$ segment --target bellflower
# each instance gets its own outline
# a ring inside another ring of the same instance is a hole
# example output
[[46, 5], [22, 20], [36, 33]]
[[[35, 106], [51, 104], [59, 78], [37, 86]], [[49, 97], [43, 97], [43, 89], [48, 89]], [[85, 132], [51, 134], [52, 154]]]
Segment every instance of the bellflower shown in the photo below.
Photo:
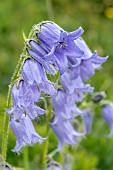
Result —
[[[92, 93], [94, 88], [90, 86], [90, 84], [83, 83], [90, 78], [95, 72], [95, 70], [100, 68], [102, 64], [106, 61], [108, 57], [103, 58], [99, 56], [96, 51], [93, 54], [83, 39], [80, 37], [84, 30], [80, 27], [76, 30], [72, 32], [68, 32], [64, 30], [59, 26], [53, 22], [49, 21], [46, 21], [34, 26], [33, 35], [31, 39], [26, 43], [28, 43], [25, 50], [29, 53], [30, 57], [25, 60], [21, 68], [15, 71], [19, 70], [18, 74], [21, 73], [21, 81], [20, 78], [14, 83], [12, 90], [12, 108], [8, 109], [7, 112], [10, 116], [10, 126], [12, 130], [16, 137], [16, 147], [11, 151], [15, 152], [19, 152], [25, 145], [31, 145], [37, 143], [42, 143], [46, 138], [41, 137], [35, 130], [31, 119], [35, 119], [39, 114], [42, 115], [46, 111], [36, 105], [39, 100], [41, 92], [48, 94], [52, 97], [52, 103], [53, 109], [55, 113], [54, 117], [53, 122], [49, 122], [51, 127], [58, 139], [58, 146], [57, 151], [60, 151], [65, 143], [71, 145], [77, 144], [80, 138], [85, 135], [90, 133], [93, 118], [93, 114], [91, 109], [82, 110], [77, 107], [76, 102], [82, 102], [84, 95], [88, 93]], [[109, 126], [111, 131], [110, 135], [113, 135], [113, 102], [109, 105], [104, 105], [102, 109], [102, 114], [105, 120]], [[48, 79], [46, 73], [54, 75], [56, 71], [60, 71], [60, 79], [62, 86], [62, 90], [56, 90], [54, 86], [56, 84]], [[81, 116], [83, 120], [84, 132], [77, 132], [72, 125], [71, 120], [77, 116]], [[60, 165], [52, 161], [46, 168], [46, 170], [61, 170]], [[99, 95], [95, 97], [95, 103], [101, 100]]]
[[93, 118], [93, 113], [91, 109], [90, 108], [86, 108], [88, 109], [84, 110], [83, 119], [84, 129], [86, 134], [89, 134], [91, 131], [92, 124]]
[[10, 123], [11, 128], [14, 133], [16, 137], [16, 144], [15, 148], [11, 151], [15, 152], [19, 152], [24, 145], [31, 145], [35, 143], [41, 143], [47, 138], [43, 138], [37, 134], [32, 123], [32, 122], [28, 116], [23, 114], [20, 119], [19, 121], [18, 121], [13, 118], [11, 118]]
[[69, 32], [69, 33], [65, 31], [60, 27], [56, 24], [52, 22], [46, 22], [48, 23], [44, 23], [40, 24], [40, 31], [36, 34], [38, 38], [45, 46], [49, 48], [49, 53], [43, 57], [47, 60], [45, 61], [54, 61], [54, 64], [57, 65], [58, 68], [61, 74], [62, 74], [66, 71], [68, 64], [67, 55], [69, 59], [70, 58], [75, 58], [80, 57], [85, 53], [75, 44], [74, 40], [75, 40], [83, 33], [83, 29], [81, 27], [76, 30], [73, 32]]
[[61, 76], [61, 82], [63, 86], [66, 91], [66, 93], [71, 94], [73, 94], [75, 96], [75, 100], [78, 102], [81, 102], [83, 98], [83, 92], [88, 93], [92, 93], [94, 88], [92, 86], [91, 88], [89, 84], [84, 84], [82, 81], [81, 77], [79, 75], [77, 78], [73, 78], [72, 80], [71, 74], [70, 72], [66, 72], [62, 75]]
[[47, 169], [45, 170], [62, 170], [60, 166], [60, 165], [55, 162], [53, 162], [45, 168]]
[[50, 49], [54, 46], [52, 45], [59, 41], [61, 31], [64, 31], [60, 26], [55, 23], [51, 21], [46, 21], [48, 22], [44, 22], [37, 25], [34, 27], [37, 27], [36, 30], [39, 29], [38, 33], [37, 34], [38, 37], [40, 41], [44, 43], [45, 45], [46, 46]]
[[67, 94], [63, 91], [62, 90], [58, 90], [57, 95], [53, 96], [52, 99], [52, 105], [55, 112], [58, 117], [62, 117], [64, 119], [70, 119], [74, 117], [73, 113], [75, 113], [75, 115], [81, 115], [84, 113], [78, 108], [77, 107], [75, 103], [75, 99], [73, 95]]
[[76, 132], [69, 121], [70, 120], [63, 120], [62, 118], [58, 118], [56, 115], [54, 118], [54, 121], [50, 123], [50, 125], [52, 129], [58, 138], [59, 142], [58, 146], [57, 151], [60, 151], [62, 148], [64, 143], [66, 143], [70, 145], [73, 145], [78, 143], [78, 139], [79, 137], [84, 135], [84, 133]]
[[35, 105], [34, 102], [37, 102], [39, 99], [40, 95], [37, 88], [35, 86], [33, 87], [27, 86], [25, 82], [22, 80], [21, 80], [17, 88], [16, 82], [14, 85], [12, 91], [13, 106], [12, 108], [7, 110], [7, 113], [11, 115], [12, 113], [15, 118], [15, 119], [19, 119], [20, 118], [22, 114], [28, 114], [31, 119], [35, 119], [37, 117], [37, 113], [40, 114], [44, 114], [45, 112], [46, 111], [41, 108]]
[[83, 50], [84, 54], [81, 58], [77, 58], [76, 60], [71, 58], [70, 62], [69, 62], [70, 64], [69, 65], [72, 71], [72, 73], [70, 73], [74, 76], [73, 77], [81, 76], [81, 77], [84, 81], [88, 80], [91, 76], [95, 74], [95, 70], [100, 68], [103, 63], [107, 61], [108, 57], [99, 57], [97, 53], [97, 52], [92, 53], [91, 51], [85, 42], [82, 38], [79, 38], [75, 40], [75, 44], [82, 50]]
[[108, 104], [110, 105], [103, 105], [102, 111], [102, 115], [108, 125], [109, 125], [110, 129], [110, 134], [107, 136], [109, 136], [113, 135], [113, 103]]
[[56, 90], [53, 86], [53, 83], [47, 79], [45, 71], [43, 67], [40, 63], [37, 62], [32, 60], [33, 59], [27, 59], [24, 64], [22, 70], [22, 75], [24, 79], [25, 82], [31, 86], [38, 86], [39, 90], [44, 92], [50, 95], [55, 95], [57, 91]]

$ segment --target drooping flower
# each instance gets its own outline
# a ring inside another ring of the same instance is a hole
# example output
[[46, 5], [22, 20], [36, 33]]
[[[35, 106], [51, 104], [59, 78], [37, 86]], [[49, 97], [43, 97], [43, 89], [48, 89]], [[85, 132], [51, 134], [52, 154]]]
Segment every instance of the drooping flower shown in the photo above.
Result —
[[59, 117], [62, 117], [64, 119], [71, 119], [75, 116], [80, 115], [82, 116], [83, 113], [82, 110], [81, 110], [76, 106], [75, 99], [74, 95], [67, 94], [62, 90], [59, 89], [57, 93], [57, 95], [53, 96], [52, 99], [52, 105], [56, 115]]
[[110, 128], [110, 134], [107, 136], [112, 136], [113, 134], [113, 103], [111, 102], [112, 103], [103, 105], [102, 110], [102, 115], [106, 122]]
[[61, 76], [61, 82], [63, 86], [66, 91], [67, 94], [73, 94], [75, 98], [75, 101], [80, 102], [81, 102], [84, 96], [83, 95], [84, 91], [86, 93], [92, 93], [94, 89], [94, 88], [89, 85], [91, 84], [84, 84], [80, 76], [76, 77], [78, 78], [73, 78], [72, 80], [71, 73], [72, 72], [66, 72], [62, 75]]
[[[47, 62], [49, 66], [49, 63], [53, 62], [53, 63], [59, 70], [62, 75], [66, 70], [68, 65], [68, 63], [67, 56], [71, 58], [73, 57], [74, 58], [80, 57], [83, 55], [83, 51], [74, 43], [74, 39], [75, 40], [83, 33], [83, 29], [81, 27], [76, 30], [73, 32], [69, 32], [69, 33], [65, 31], [60, 27], [56, 24], [52, 22], [46, 22], [41, 24], [37, 26], [40, 28], [38, 33], [36, 34], [40, 42], [39, 44], [34, 42], [35, 41], [30, 41], [30, 43], [32, 50], [30, 49], [28, 49], [29, 54], [38, 61], [39, 55], [41, 62], [44, 58]], [[40, 49], [41, 47], [41, 51]]]
[[31, 119], [35, 119], [36, 118], [38, 114], [44, 114], [45, 112], [46, 111], [34, 104], [35, 101], [36, 103], [39, 99], [40, 95], [36, 86], [32, 87], [31, 86], [27, 86], [25, 82], [23, 81], [25, 80], [21, 80], [17, 88], [16, 82], [14, 85], [12, 91], [13, 106], [12, 108], [7, 110], [7, 113], [11, 115], [12, 113], [15, 118], [16, 119], [20, 119], [21, 115], [24, 114], [28, 114]]
[[[56, 47], [60, 47], [59, 50], [62, 46], [66, 51], [72, 50], [67, 48], [66, 48], [68, 44], [69, 46], [73, 44], [73, 40], [75, 40], [83, 33], [83, 29], [81, 27], [76, 30], [72, 32], [69, 32], [65, 31], [59, 26], [53, 22], [50, 21], [50, 22], [41, 23], [40, 26], [40, 31], [36, 34], [40, 41], [44, 43], [49, 49], [49, 50], [54, 46], [52, 45], [56, 45]], [[69, 42], [72, 42], [72, 44], [69, 44]], [[68, 42], [67, 43], [67, 44], [64, 43]], [[72, 46], [71, 48], [73, 49]]]
[[59, 41], [61, 31], [64, 31], [60, 26], [55, 23], [51, 21], [46, 21], [48, 22], [43, 22], [37, 25], [36, 25], [34, 29], [37, 30], [38, 28], [38, 32], [37, 35], [40, 41], [44, 43], [49, 49], [51, 49], [53, 45], [54, 44]]
[[47, 166], [46, 169], [47, 170], [62, 170], [60, 165], [58, 163], [54, 162], [51, 162], [53, 163], [49, 163], [51, 164]]
[[40, 63], [37, 62], [32, 60], [33, 59], [27, 59], [24, 64], [22, 70], [22, 75], [24, 79], [25, 82], [31, 86], [38, 86], [39, 90], [44, 92], [50, 95], [55, 95], [57, 91], [56, 90], [53, 85], [55, 83], [53, 83], [47, 79], [45, 71], [43, 67]]
[[83, 50], [84, 54], [81, 58], [75, 58], [77, 59], [71, 58], [71, 59], [69, 63], [70, 69], [71, 69], [71, 73], [72, 77], [76, 77], [81, 76], [82, 80], [86, 81], [87, 80], [93, 75], [94, 75], [96, 69], [102, 68], [101, 67], [101, 65], [105, 62], [107, 61], [108, 57], [99, 57], [97, 53], [97, 52], [92, 53], [91, 51], [85, 42], [82, 38], [79, 38], [75, 40], [75, 44], [82, 50]]
[[79, 137], [84, 135], [84, 133], [76, 132], [73, 127], [69, 121], [70, 120], [63, 120], [62, 118], [58, 118], [56, 115], [54, 118], [54, 121], [50, 123], [50, 125], [52, 129], [58, 138], [59, 142], [58, 146], [57, 151], [60, 151], [62, 148], [65, 142], [66, 143], [70, 145], [73, 145], [78, 143], [78, 141]]
[[16, 144], [15, 148], [11, 151], [15, 152], [19, 152], [23, 146], [27, 145], [31, 145], [35, 143], [41, 143], [47, 138], [42, 138], [41, 136], [37, 134], [35, 130], [31, 120], [30, 119], [27, 115], [23, 114], [23, 116], [22, 114], [20, 120], [16, 121], [18, 120], [16, 120], [12, 117], [10, 121], [10, 125], [12, 130], [14, 133], [16, 137]]
[[91, 108], [86, 108], [88, 109], [84, 110], [83, 119], [84, 130], [86, 134], [89, 134], [91, 131], [92, 124], [93, 118], [93, 110], [92, 112]]

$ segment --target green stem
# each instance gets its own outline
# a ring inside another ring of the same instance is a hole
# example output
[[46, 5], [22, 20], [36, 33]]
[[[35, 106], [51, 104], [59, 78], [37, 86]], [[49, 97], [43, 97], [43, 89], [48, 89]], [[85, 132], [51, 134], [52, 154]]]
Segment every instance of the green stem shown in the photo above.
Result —
[[48, 139], [47, 139], [44, 141], [43, 148], [42, 161], [42, 170], [45, 170], [46, 166], [46, 160], [47, 156], [48, 144]]
[[[26, 46], [25, 46], [22, 53], [20, 57], [20, 59], [15, 70], [13, 75], [11, 79], [11, 83], [10, 83], [7, 97], [6, 108], [10, 108], [11, 106], [11, 93], [13, 85], [16, 79], [18, 78], [20, 70], [22, 66], [24, 61], [27, 57], [26, 48]], [[2, 142], [1, 149], [1, 153], [3, 157], [4, 161], [6, 161], [7, 149], [8, 140], [9, 124], [9, 117], [7, 113], [5, 113], [4, 116], [4, 123], [3, 127]], [[32, 38], [34, 34], [34, 30], [32, 29], [29, 35], [28, 39]]]
[[29, 170], [29, 160], [28, 147], [26, 147], [28, 146], [24, 147], [23, 154], [23, 158], [24, 168], [25, 170]]
[[[47, 158], [48, 147], [49, 139], [46, 139], [44, 143], [43, 148], [42, 161], [42, 170], [45, 170], [46, 166], [46, 162]], [[51, 112], [52, 107], [50, 103], [47, 113], [46, 120], [46, 134], [48, 137], [49, 133], [50, 125], [49, 126]]]

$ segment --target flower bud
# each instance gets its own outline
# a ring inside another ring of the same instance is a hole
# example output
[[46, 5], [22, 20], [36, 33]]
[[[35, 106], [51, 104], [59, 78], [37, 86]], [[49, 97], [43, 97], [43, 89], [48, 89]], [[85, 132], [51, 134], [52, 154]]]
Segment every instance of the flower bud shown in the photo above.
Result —
[[45, 168], [47, 169], [45, 170], [62, 170], [60, 165], [58, 163], [54, 162], [53, 162]]
[[106, 96], [105, 92], [98, 92], [96, 93], [95, 93], [92, 99], [94, 103], [98, 103], [99, 102], [106, 97]]

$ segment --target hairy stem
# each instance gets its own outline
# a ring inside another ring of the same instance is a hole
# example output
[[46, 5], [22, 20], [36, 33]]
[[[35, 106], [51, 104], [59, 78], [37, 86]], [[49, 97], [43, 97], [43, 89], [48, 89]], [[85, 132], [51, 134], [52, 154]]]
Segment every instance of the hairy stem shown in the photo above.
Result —
[[28, 147], [26, 146], [25, 148], [24, 146], [23, 157], [24, 169], [27, 170], [29, 170], [29, 158]]
[[[19, 61], [15, 70], [11, 79], [11, 81], [9, 87], [7, 98], [6, 107], [7, 109], [11, 107], [11, 93], [13, 85], [16, 79], [18, 78], [20, 70], [22, 66], [25, 59], [27, 58], [26, 45], [25, 46], [21, 55]], [[9, 124], [9, 117], [7, 113], [4, 113], [4, 122], [3, 129], [2, 142], [1, 149], [1, 153], [3, 157], [4, 161], [6, 161], [7, 149], [8, 140]], [[32, 29], [29, 35], [28, 39], [32, 38], [34, 34], [34, 30]]]

